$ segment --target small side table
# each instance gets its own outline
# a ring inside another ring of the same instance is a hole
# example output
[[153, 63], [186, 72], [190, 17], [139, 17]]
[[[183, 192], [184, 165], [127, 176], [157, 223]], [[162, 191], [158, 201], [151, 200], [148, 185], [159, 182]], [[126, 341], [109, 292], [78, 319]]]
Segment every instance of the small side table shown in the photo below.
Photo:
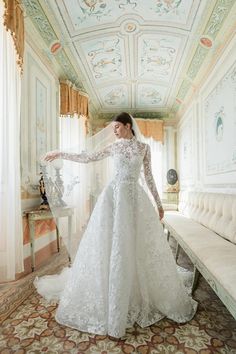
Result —
[[163, 192], [163, 196], [162, 203], [163, 201], [163, 206], [165, 206], [165, 208], [163, 209], [170, 210], [177, 210], [178, 206], [178, 200], [179, 192], [175, 191], [165, 191]]
[[71, 244], [72, 224], [73, 208], [59, 208], [53, 216], [52, 212], [50, 210], [46, 210], [34, 209], [24, 211], [24, 215], [27, 217], [29, 225], [30, 236], [31, 254], [31, 263], [32, 273], [35, 269], [35, 222], [39, 220], [45, 220], [55, 218], [56, 224], [56, 233], [57, 247], [58, 253], [60, 250], [60, 237], [57, 225], [58, 223], [58, 219], [61, 217], [67, 217], [68, 219], [68, 243], [69, 261], [71, 262], [70, 252]]

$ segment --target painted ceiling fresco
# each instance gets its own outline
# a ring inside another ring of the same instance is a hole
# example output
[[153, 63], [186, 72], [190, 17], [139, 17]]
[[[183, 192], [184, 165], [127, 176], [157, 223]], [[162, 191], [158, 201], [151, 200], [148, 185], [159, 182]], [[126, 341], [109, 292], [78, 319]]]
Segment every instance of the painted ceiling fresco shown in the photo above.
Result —
[[71, 81], [80, 89], [88, 93], [91, 103], [91, 110], [97, 114], [110, 114], [123, 110], [127, 110], [135, 114], [150, 117], [160, 115], [166, 115], [177, 111], [191, 86], [193, 81], [213, 44], [217, 34], [234, 4], [235, 0], [107, 0], [22, 0], [27, 13], [47, 45], [50, 55], [55, 57], [63, 70], [63, 76]]

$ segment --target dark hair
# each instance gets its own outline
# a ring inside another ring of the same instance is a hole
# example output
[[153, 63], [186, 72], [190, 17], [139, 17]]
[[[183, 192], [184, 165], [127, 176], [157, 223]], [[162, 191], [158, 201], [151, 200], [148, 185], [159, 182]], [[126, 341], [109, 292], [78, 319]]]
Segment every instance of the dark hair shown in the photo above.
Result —
[[123, 113], [120, 113], [113, 118], [112, 121], [124, 123], [122, 124], [126, 125], [127, 123], [130, 124], [131, 130], [134, 136], [135, 136], [135, 133], [132, 127], [133, 126], [132, 121], [132, 119], [130, 115], [126, 112], [121, 112]]

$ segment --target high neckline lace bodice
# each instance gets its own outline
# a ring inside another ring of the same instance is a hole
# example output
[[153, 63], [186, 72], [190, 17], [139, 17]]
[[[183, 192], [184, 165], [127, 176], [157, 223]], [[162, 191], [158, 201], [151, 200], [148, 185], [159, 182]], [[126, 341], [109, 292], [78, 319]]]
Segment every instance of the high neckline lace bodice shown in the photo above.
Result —
[[135, 136], [130, 137], [132, 138], [120, 138], [116, 140], [119, 141], [126, 143], [130, 143], [137, 142], [137, 140]]
[[112, 157], [114, 160], [114, 165], [113, 182], [119, 183], [130, 182], [138, 182], [141, 172], [142, 164], [145, 179], [148, 187], [152, 194], [159, 209], [162, 206], [152, 173], [151, 162], [151, 154], [149, 145], [141, 142], [134, 136], [130, 139], [121, 138], [116, 140], [116, 142], [108, 146], [104, 149], [100, 151], [92, 153], [88, 153], [84, 152], [80, 154], [61, 153], [62, 158], [79, 162], [86, 163], [101, 160], [108, 157]]

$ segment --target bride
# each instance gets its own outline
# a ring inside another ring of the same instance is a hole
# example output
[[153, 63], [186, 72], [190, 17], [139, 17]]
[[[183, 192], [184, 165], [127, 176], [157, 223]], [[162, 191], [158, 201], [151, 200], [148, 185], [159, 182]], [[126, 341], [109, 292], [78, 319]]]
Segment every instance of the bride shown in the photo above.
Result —
[[[48, 162], [60, 158], [85, 163], [101, 160], [111, 156], [114, 161], [114, 170], [113, 177], [109, 184], [104, 188], [97, 201], [78, 249], [72, 267], [60, 275], [42, 277], [34, 282], [39, 293], [48, 299], [53, 297], [50, 293], [53, 280], [63, 284], [55, 319], [61, 324], [83, 331], [103, 335], [107, 334], [113, 337], [121, 337], [125, 334], [126, 328], [130, 327], [136, 322], [142, 327], [150, 326], [165, 317], [182, 324], [192, 319], [197, 309], [197, 302], [189, 296], [176, 266], [171, 250], [163, 232], [163, 228], [160, 220], [165, 216], [152, 174], [150, 147], [137, 139], [138, 131], [137, 124], [129, 114], [124, 112], [116, 116], [112, 123], [116, 141], [98, 152], [75, 154], [56, 152], [48, 152], [45, 158]], [[159, 218], [151, 201], [139, 182], [142, 165], [144, 172], [145, 180], [157, 206]]]

